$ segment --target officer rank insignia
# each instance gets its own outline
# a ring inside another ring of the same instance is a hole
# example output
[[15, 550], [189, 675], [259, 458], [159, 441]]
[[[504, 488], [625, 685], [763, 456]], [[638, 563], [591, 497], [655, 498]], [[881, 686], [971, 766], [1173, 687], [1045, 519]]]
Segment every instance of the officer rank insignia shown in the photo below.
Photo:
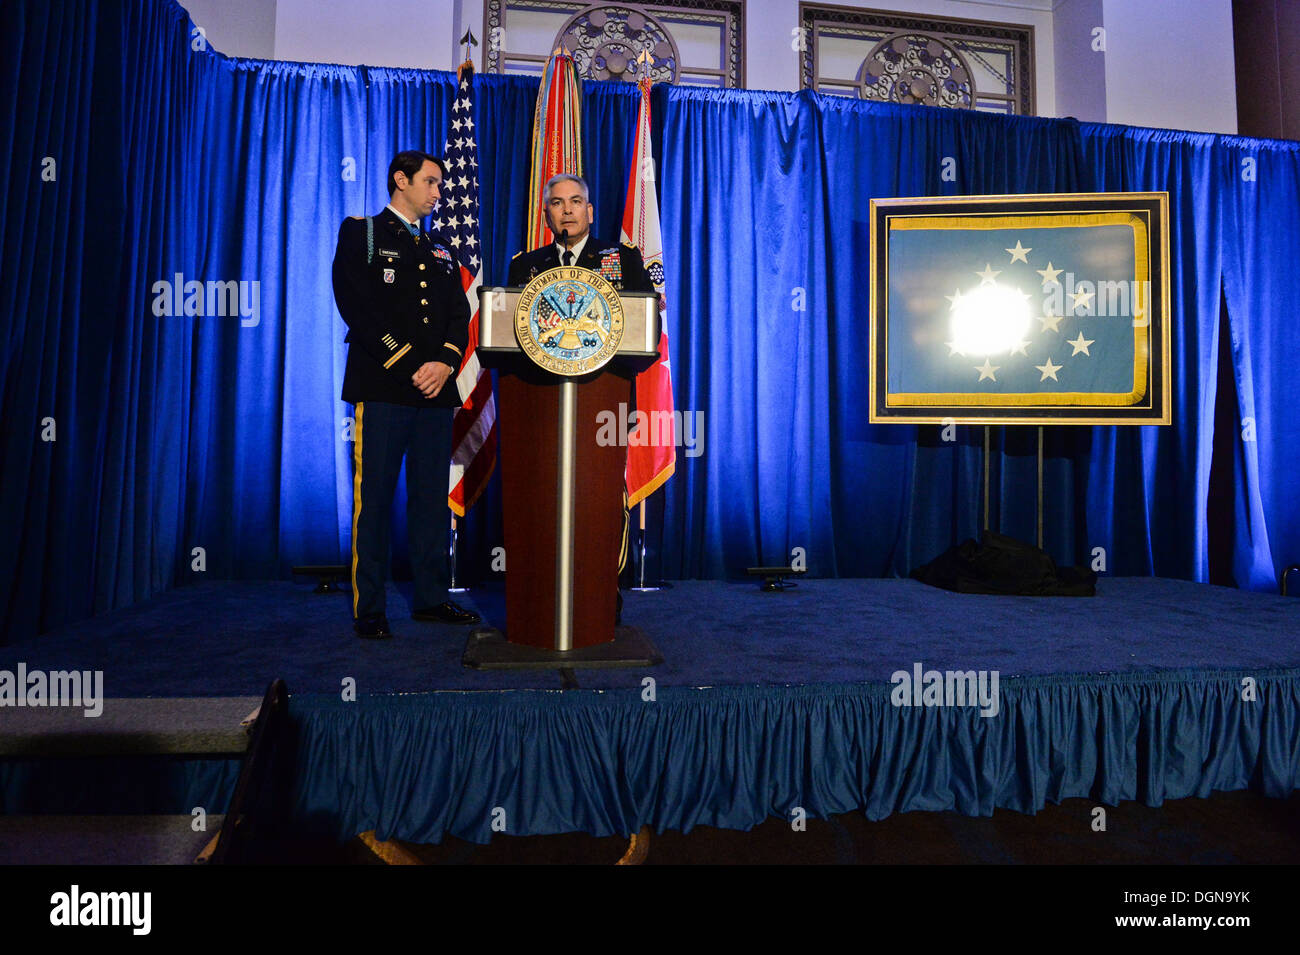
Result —
[[383, 281], [388, 284], [392, 284], [395, 280], [395, 270], [390, 268], [385, 268], [383, 271]]

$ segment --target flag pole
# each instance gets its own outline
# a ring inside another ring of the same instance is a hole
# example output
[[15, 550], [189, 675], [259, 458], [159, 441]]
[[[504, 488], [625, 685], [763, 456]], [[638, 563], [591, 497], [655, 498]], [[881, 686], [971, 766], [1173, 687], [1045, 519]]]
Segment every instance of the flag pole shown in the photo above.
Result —
[[990, 503], [990, 426], [985, 424], [984, 429], [983, 457], [983, 530], [989, 530], [990, 517], [989, 513]]
[[450, 584], [448, 588], [448, 593], [466, 593], [470, 588], [458, 585], [457, 576], [458, 519], [453, 511], [451, 521], [449, 554], [450, 574]]
[[1037, 546], [1041, 551], [1044, 546], [1044, 427], [1039, 424], [1037, 438], [1037, 504], [1036, 508]]
[[645, 576], [646, 570], [646, 497], [638, 503], [639, 519], [639, 558], [638, 585], [629, 589], [635, 592], [659, 592], [670, 586], [661, 579], [655, 584], [647, 585]]
[[646, 527], [645, 520], [645, 498], [638, 503], [639, 521], [639, 582], [636, 591], [645, 591], [645, 556], [646, 552], [645, 531]]

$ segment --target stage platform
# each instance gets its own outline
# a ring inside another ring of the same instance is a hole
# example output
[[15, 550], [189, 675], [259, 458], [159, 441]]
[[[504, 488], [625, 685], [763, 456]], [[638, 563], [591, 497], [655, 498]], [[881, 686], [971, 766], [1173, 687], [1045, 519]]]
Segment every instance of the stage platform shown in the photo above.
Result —
[[[874, 820], [900, 811], [949, 809], [980, 816], [1002, 807], [1029, 812], [1071, 796], [1147, 802], [1246, 788], [1281, 797], [1300, 787], [1300, 600], [1164, 579], [1102, 578], [1096, 598], [1017, 598], [950, 594], [909, 580], [801, 580], [797, 589], [765, 595], [756, 584], [688, 581], [656, 594], [625, 593], [624, 622], [643, 629], [664, 656], [664, 664], [647, 669], [577, 671], [566, 685], [556, 671], [473, 671], [460, 665], [469, 628], [411, 622], [407, 591], [390, 588], [389, 614], [398, 635], [391, 641], [362, 641], [351, 634], [348, 595], [314, 595], [308, 583], [218, 582], [180, 588], [143, 604], [0, 650], [0, 670], [103, 670], [106, 714], [120, 698], [207, 698], [230, 713], [231, 697], [257, 697], [277, 675], [288, 684], [298, 787], [293, 818], [306, 828], [344, 838], [372, 828], [381, 836], [437, 843], [448, 833], [482, 843], [501, 830], [520, 835], [584, 830], [595, 835], [629, 834], [644, 825], [686, 831], [700, 824], [743, 829], [800, 808], [814, 818], [858, 809]], [[43, 724], [67, 715], [28, 709], [4, 734], [27, 739], [0, 756], [0, 797], [4, 812], [106, 811], [82, 800], [68, 810], [34, 808], [60, 773], [41, 766]], [[979, 706], [895, 706], [891, 674], [921, 670], [997, 672], [997, 715], [981, 716]], [[199, 803], [223, 811], [239, 754], [228, 752], [223, 765], [173, 783], [172, 804], [142, 807], [141, 811], [179, 812]], [[493, 584], [462, 596], [492, 625], [503, 626], [503, 592]], [[341, 698], [353, 684], [356, 702]]]

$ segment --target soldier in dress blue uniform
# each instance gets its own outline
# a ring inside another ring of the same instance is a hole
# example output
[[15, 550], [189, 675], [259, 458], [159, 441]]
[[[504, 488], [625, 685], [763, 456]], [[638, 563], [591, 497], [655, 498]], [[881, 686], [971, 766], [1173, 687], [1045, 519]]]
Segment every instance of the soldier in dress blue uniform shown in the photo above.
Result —
[[[604, 242], [594, 238], [590, 231], [594, 216], [594, 208], [589, 198], [588, 186], [581, 177], [560, 173], [547, 181], [543, 193], [543, 210], [555, 241], [535, 250], [517, 253], [511, 261], [507, 285], [524, 286], [537, 275], [562, 265], [576, 265], [598, 273], [619, 291], [655, 293], [656, 289], [638, 249], [628, 244]], [[619, 569], [621, 573], [626, 559], [628, 535], [628, 518], [625, 506]], [[621, 621], [622, 597], [620, 591], [616, 599], [616, 623]]]
[[347, 327], [348, 356], [341, 398], [355, 405], [354, 484], [351, 567], [354, 628], [362, 638], [392, 637], [385, 606], [385, 583], [390, 557], [391, 507], [402, 462], [406, 461], [410, 552], [415, 584], [414, 619], [450, 623], [474, 623], [480, 618], [447, 599], [449, 511], [446, 504], [454, 409], [462, 403], [455, 380], [467, 342], [470, 313], [455, 255], [439, 238], [423, 232], [420, 223], [436, 206], [446, 169], [438, 158], [420, 151], [403, 151], [392, 160], [388, 171], [389, 205], [375, 217], [349, 217], [340, 227], [332, 272], [335, 300]]

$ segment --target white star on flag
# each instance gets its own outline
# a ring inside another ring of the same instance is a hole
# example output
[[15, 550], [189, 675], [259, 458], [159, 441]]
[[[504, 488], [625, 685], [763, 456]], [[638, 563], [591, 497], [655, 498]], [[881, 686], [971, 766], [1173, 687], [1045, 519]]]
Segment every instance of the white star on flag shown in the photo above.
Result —
[[1095, 342], [1095, 340], [1085, 340], [1081, 331], [1080, 331], [1076, 340], [1067, 341], [1074, 349], [1072, 355], [1077, 355], [1081, 353], [1090, 357], [1089, 346]]
[[1053, 381], [1058, 381], [1056, 374], [1064, 365], [1054, 365], [1050, 356], [1044, 365], [1035, 366], [1042, 374], [1040, 381], [1045, 381], [1050, 377]]
[[1057, 276], [1064, 270], [1054, 268], [1050, 259], [1045, 269], [1035, 270], [1042, 278], [1042, 284], [1045, 287], [1051, 284], [1058, 284]]
[[1033, 249], [1024, 247], [1021, 242], [1017, 239], [1016, 247], [1004, 249], [1011, 254], [1010, 264], [1014, 264], [1017, 260], [1028, 264], [1027, 257], [1027, 253]]

